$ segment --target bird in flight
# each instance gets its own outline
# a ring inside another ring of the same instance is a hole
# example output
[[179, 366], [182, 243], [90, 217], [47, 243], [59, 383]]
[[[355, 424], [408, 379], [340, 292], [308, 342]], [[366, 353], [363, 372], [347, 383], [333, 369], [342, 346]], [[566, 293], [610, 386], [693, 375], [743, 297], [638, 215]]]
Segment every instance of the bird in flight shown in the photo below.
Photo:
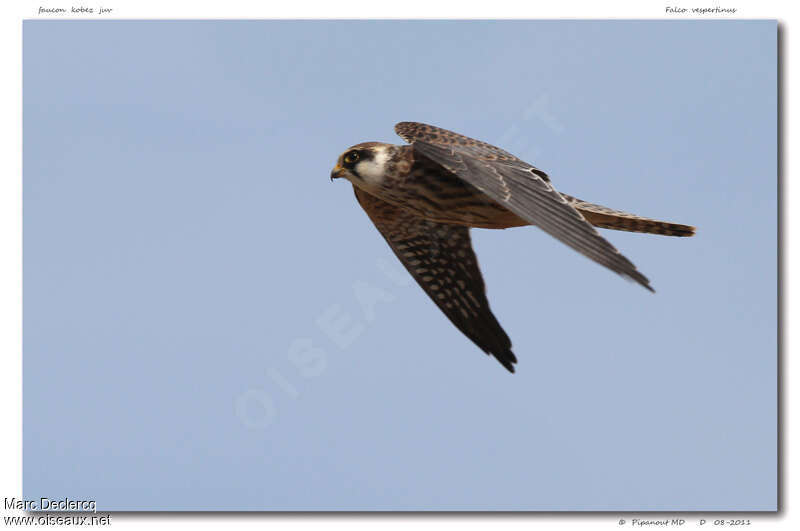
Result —
[[438, 127], [416, 122], [400, 122], [394, 131], [410, 145], [394, 145], [376, 142], [360, 143], [346, 150], [339, 158], [330, 179], [345, 178], [352, 183], [357, 200], [407, 270], [453, 324], [487, 354], [492, 355], [512, 374], [517, 360], [511, 349], [511, 341], [490, 309], [481, 272], [470, 239], [469, 228], [500, 229], [519, 226], [534, 225], [594, 261], [652, 291], [649, 280], [593, 227], [682, 237], [695, 235], [695, 227], [651, 219], [586, 202], [557, 191], [546, 173], [497, 147]]

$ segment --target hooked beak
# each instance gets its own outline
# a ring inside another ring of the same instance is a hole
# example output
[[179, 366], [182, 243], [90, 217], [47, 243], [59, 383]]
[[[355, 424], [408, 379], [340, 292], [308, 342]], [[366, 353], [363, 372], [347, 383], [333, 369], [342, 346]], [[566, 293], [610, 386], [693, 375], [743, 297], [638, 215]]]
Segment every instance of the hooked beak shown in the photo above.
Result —
[[344, 170], [341, 166], [337, 164], [332, 171], [330, 177], [330, 178], [332, 182], [335, 178], [339, 178], [342, 177], [342, 173]]

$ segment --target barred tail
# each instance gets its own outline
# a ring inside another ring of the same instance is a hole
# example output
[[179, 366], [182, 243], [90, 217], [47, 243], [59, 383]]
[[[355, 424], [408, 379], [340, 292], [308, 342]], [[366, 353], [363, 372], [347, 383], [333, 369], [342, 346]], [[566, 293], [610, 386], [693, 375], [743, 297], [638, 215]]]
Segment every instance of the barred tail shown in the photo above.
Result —
[[664, 235], [682, 237], [687, 237], [695, 235], [695, 227], [651, 219], [583, 201], [568, 195], [562, 194], [567, 201], [584, 216], [587, 221], [597, 227], [616, 230]]

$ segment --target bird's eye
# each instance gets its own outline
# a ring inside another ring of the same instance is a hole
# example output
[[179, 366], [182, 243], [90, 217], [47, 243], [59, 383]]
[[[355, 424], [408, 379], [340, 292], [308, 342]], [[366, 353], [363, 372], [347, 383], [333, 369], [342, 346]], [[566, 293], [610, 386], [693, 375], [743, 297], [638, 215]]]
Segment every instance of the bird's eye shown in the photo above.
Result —
[[355, 151], [350, 151], [352, 152], [347, 153], [344, 158], [344, 162], [347, 164], [353, 164], [359, 160], [359, 153]]

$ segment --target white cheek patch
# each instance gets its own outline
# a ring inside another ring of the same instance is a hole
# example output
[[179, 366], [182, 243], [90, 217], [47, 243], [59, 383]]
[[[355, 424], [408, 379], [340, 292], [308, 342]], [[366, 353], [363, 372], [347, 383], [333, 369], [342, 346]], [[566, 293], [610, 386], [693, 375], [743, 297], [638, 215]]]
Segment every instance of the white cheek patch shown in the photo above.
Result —
[[367, 183], [375, 186], [380, 185], [384, 178], [387, 160], [389, 156], [385, 149], [376, 152], [373, 160], [364, 160], [355, 165], [355, 170], [360, 177]]

